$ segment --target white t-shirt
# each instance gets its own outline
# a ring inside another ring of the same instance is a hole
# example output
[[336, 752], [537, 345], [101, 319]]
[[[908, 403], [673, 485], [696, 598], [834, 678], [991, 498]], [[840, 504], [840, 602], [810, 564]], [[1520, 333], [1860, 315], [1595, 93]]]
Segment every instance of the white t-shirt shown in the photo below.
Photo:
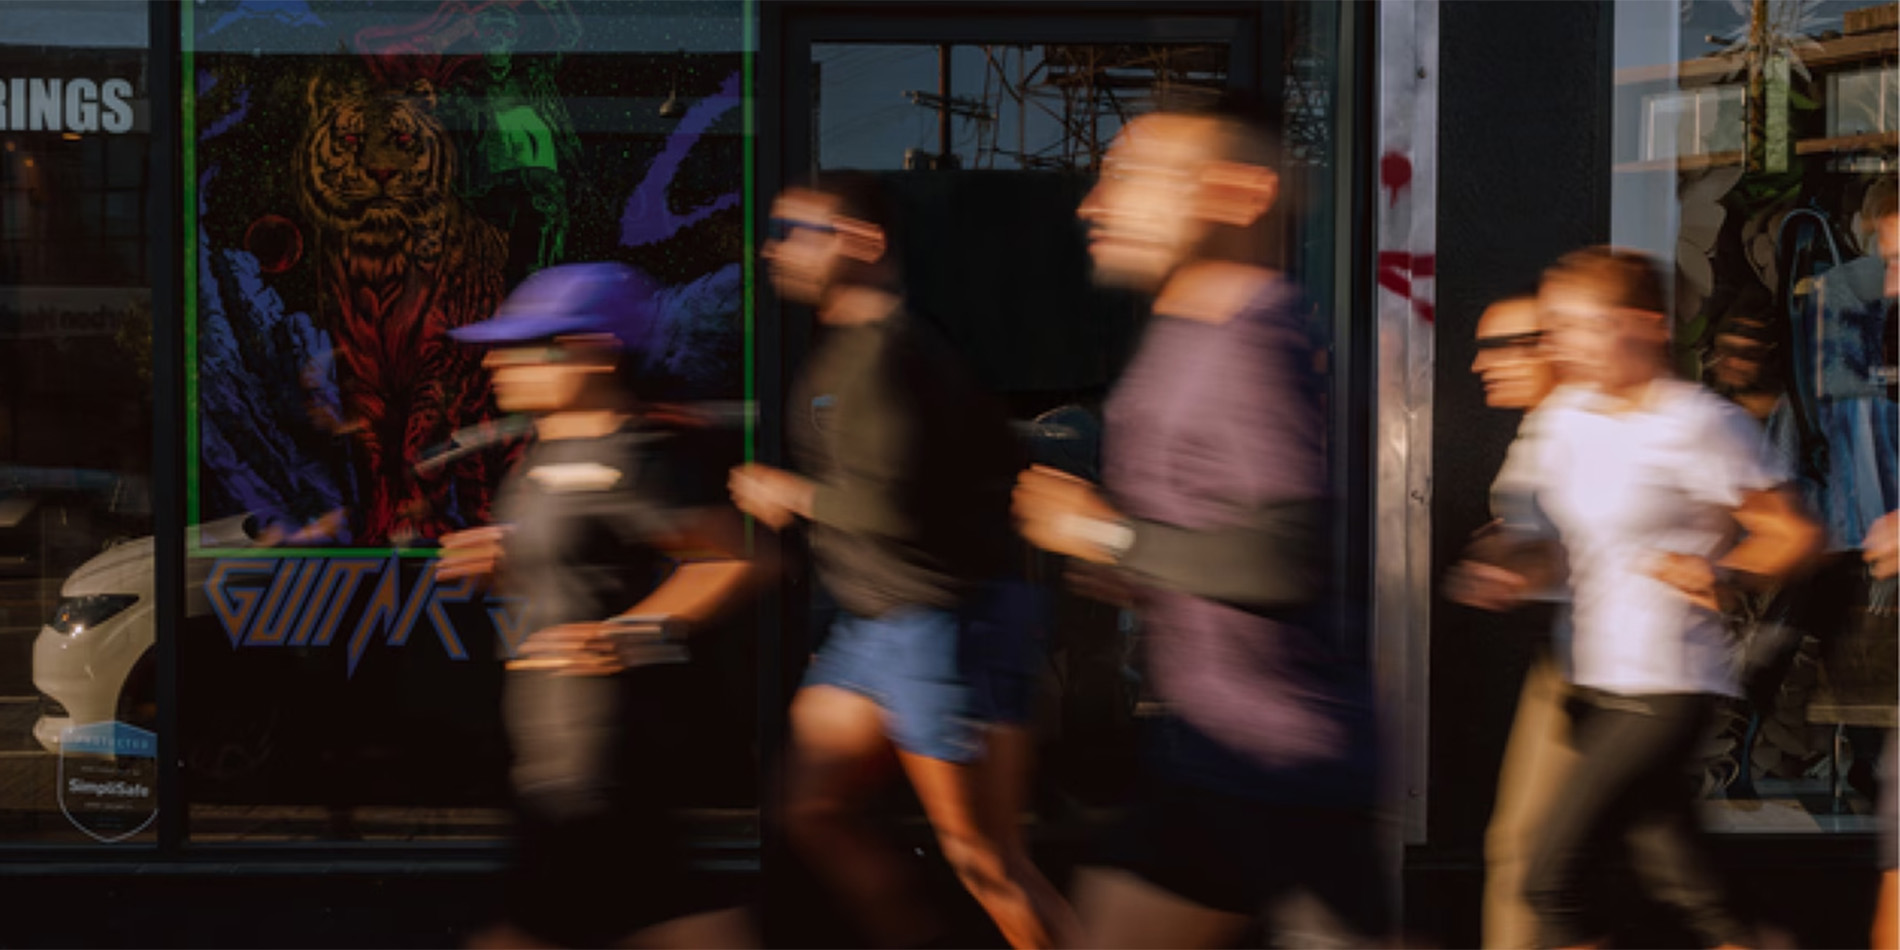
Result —
[[1679, 553], [1717, 559], [1735, 545], [1739, 532], [1732, 514], [1747, 492], [1771, 489], [1787, 480], [1781, 466], [1765, 449], [1760, 427], [1738, 407], [1695, 384], [1659, 379], [1642, 408], [1608, 414], [1598, 392], [1571, 386], [1561, 387], [1527, 418], [1532, 454], [1521, 475], [1532, 487], [1535, 512], [1563, 543], [1568, 557], [1573, 604], [1567, 669], [1572, 683], [1622, 694], [1693, 692], [1739, 696], [1737, 647], [1718, 614], [1691, 604], [1679, 591], [1647, 575], [1659, 553]]
[[[1490, 495], [1491, 513], [1505, 531], [1518, 535], [1554, 536], [1554, 531], [1538, 510], [1535, 501], [1534, 466], [1538, 457], [1539, 426], [1527, 412], [1492, 484]], [[1548, 587], [1526, 594], [1526, 600], [1567, 604], [1570, 595], [1564, 578], [1557, 578]], [[1567, 633], [1567, 614], [1559, 616], [1559, 628], [1555, 633], [1560, 639]]]

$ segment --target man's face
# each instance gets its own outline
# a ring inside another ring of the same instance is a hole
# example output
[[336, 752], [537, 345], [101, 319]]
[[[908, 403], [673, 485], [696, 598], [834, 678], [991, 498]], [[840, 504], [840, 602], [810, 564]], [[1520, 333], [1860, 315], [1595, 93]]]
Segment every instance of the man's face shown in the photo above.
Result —
[[1160, 115], [1137, 118], [1120, 133], [1104, 158], [1100, 180], [1079, 206], [1078, 215], [1088, 227], [1089, 247], [1097, 283], [1146, 291], [1157, 290], [1175, 268], [1189, 259], [1205, 238], [1208, 226], [1194, 210], [1200, 186], [1200, 172], [1211, 156], [1214, 126], [1206, 120]]
[[484, 357], [483, 364], [490, 372], [497, 405], [503, 412], [535, 414], [559, 412], [575, 408], [579, 403], [591, 376], [612, 371], [614, 363], [611, 354], [599, 347], [552, 342], [513, 346], [491, 350]]
[[1472, 364], [1472, 371], [1479, 375], [1485, 387], [1486, 404], [1494, 408], [1524, 410], [1534, 407], [1555, 385], [1554, 370], [1541, 349], [1542, 325], [1536, 300], [1526, 299], [1505, 301], [1488, 308], [1480, 318], [1477, 331], [1478, 352]]
[[766, 261], [774, 287], [783, 299], [810, 306], [817, 305], [835, 281], [842, 264], [842, 241], [836, 221], [837, 200], [831, 196], [805, 189], [789, 189], [773, 203], [770, 235], [761, 248], [761, 257]]
[[1538, 304], [1548, 322], [1550, 347], [1547, 355], [1567, 380], [1599, 388], [1619, 388], [1650, 375], [1652, 349], [1667, 342], [1660, 315], [1640, 313], [1606, 304], [1597, 290], [1580, 281], [1547, 282], [1538, 295]]

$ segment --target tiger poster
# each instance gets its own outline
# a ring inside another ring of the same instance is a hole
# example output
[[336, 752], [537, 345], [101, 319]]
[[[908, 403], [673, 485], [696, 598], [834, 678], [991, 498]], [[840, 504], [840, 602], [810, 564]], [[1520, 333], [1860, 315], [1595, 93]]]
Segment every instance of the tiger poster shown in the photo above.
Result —
[[[187, 615], [179, 641], [179, 730], [192, 802], [325, 807], [334, 825], [360, 806], [494, 804], [505, 798], [497, 660], [520, 642], [510, 603], [433, 574], [437, 538], [488, 520], [491, 501], [519, 449], [519, 425], [498, 415], [476, 349], [451, 342], [449, 330], [489, 318], [508, 291], [537, 270], [565, 262], [618, 261], [647, 273], [660, 287], [665, 339], [644, 375], [670, 399], [729, 402], [746, 396], [748, 19], [757, 13], [743, 2], [570, 2], [566, 0], [386, 0], [346, 4], [278, 0], [204, 0], [181, 6], [186, 83], [181, 108], [185, 217]], [[751, 706], [738, 701], [706, 729], [746, 735]], [[441, 464], [443, 446], [483, 444], [468, 433], [496, 433], [491, 445]], [[730, 425], [732, 456], [742, 456], [745, 433]]]
[[336, 5], [277, 0], [212, 0], [185, 6], [188, 255], [186, 281], [189, 400], [188, 521], [194, 526], [243, 517], [258, 544], [290, 550], [427, 552], [440, 535], [482, 522], [516, 445], [506, 439], [440, 466], [422, 464], [443, 448], [498, 423], [476, 352], [449, 340], [450, 329], [488, 318], [504, 295], [530, 273], [560, 262], [614, 260], [635, 266], [666, 286], [667, 348], [658, 358], [667, 389], [696, 400], [742, 396], [746, 255], [743, 5], [737, 2], [585, 2], [562, 0], [429, 0]]

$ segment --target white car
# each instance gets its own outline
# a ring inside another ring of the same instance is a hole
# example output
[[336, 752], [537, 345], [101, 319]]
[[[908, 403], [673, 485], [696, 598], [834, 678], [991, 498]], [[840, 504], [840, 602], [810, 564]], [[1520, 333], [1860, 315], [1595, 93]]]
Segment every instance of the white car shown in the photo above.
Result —
[[[45, 750], [59, 752], [61, 736], [68, 727], [115, 719], [149, 727], [155, 717], [154, 538], [146, 537], [115, 545], [83, 564], [68, 577], [61, 589], [62, 601], [52, 620], [42, 627], [33, 646], [32, 679], [42, 699], [32, 735]], [[242, 547], [252, 543], [241, 516], [202, 526], [204, 544], [222, 547]], [[194, 614], [205, 610], [201, 575], [188, 568], [187, 611]]]

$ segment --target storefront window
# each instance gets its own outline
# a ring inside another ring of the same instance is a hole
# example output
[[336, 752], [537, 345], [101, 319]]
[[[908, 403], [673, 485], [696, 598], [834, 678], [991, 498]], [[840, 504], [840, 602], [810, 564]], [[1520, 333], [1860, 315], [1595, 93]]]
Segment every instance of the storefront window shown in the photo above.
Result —
[[1198, 94], [1213, 95], [1228, 83], [1228, 48], [1223, 44], [1182, 44], [894, 45], [855, 43], [814, 45], [813, 56], [817, 82], [818, 161], [819, 167], [872, 169], [925, 168], [1093, 170], [1124, 122], [1171, 100], [1178, 105]]
[[1895, 309], [1875, 222], [1893, 209], [1900, 116], [1896, 108], [1897, 5], [1854, 0], [1759, 0], [1753, 4], [1687, 0], [1679, 5], [1618, 0], [1616, 15], [1614, 240], [1673, 261], [1676, 355], [1681, 371], [1732, 398], [1763, 423], [1763, 447], [1787, 467], [1828, 532], [1828, 557], [1817, 573], [1751, 605], [1736, 624], [1751, 699], [1727, 707], [1708, 743], [1702, 778], [1710, 827], [1737, 832], [1872, 831], [1877, 760], [1895, 717], [1894, 586], [1871, 579], [1857, 551], [1872, 519], [1895, 508]]
[[153, 644], [152, 493], [152, 304], [149, 265], [150, 134], [147, 7], [142, 3], [100, 3], [81, 8], [26, 0], [0, 16], [0, 58], [9, 64], [0, 99], [0, 751], [0, 840], [151, 841], [157, 805]]
[[[809, 154], [793, 147], [784, 158], [787, 169], [877, 170], [900, 206], [908, 305], [942, 332], [1008, 406], [1035, 461], [1099, 481], [1101, 407], [1146, 326], [1147, 302], [1092, 283], [1085, 236], [1075, 214], [1116, 134], [1133, 118], [1159, 109], [1202, 107], [1233, 89], [1253, 89], [1261, 70], [1277, 71], [1285, 198], [1275, 214], [1280, 260], [1311, 292], [1314, 335], [1324, 348], [1333, 341], [1331, 295], [1333, 85], [1338, 67], [1336, 7], [1288, 3], [1264, 8], [1283, 46], [1263, 51], [1251, 21], [1212, 18], [1153, 42], [1162, 32], [1134, 15], [1121, 23], [1050, 27], [1036, 43], [1009, 20], [959, 22], [952, 31], [986, 41], [931, 42], [946, 26], [893, 16], [882, 24], [888, 40], [827, 41], [827, 26], [858, 37], [879, 32], [858, 21], [813, 26], [806, 64], [789, 68], [809, 83], [809, 114], [787, 119], [811, 129]], [[1044, 668], [1036, 801], [1053, 834], [1072, 833], [1084, 816], [1119, 802], [1134, 774], [1137, 723], [1160, 710], [1145, 684], [1137, 615], [1069, 591], [1054, 557], [1028, 556], [1023, 569], [1054, 596]]]
[[[680, 400], [726, 403], [747, 398], [747, 10], [740, 2], [536, 3], [193, 4], [184, 11], [187, 247], [187, 490], [189, 614], [180, 640], [180, 728], [193, 840], [294, 837], [411, 839], [494, 835], [501, 830], [506, 772], [499, 709], [500, 663], [522, 640], [514, 606], [466, 584], [436, 581], [431, 554], [443, 533], [483, 523], [522, 434], [494, 408], [476, 352], [447, 340], [446, 330], [486, 318], [525, 276], [556, 263], [613, 260], [645, 270], [666, 288], [667, 373]], [[750, 617], [697, 647], [704, 708], [688, 712], [701, 805], [712, 815], [755, 801]], [[745, 413], [715, 413], [735, 463], [748, 449]]]

